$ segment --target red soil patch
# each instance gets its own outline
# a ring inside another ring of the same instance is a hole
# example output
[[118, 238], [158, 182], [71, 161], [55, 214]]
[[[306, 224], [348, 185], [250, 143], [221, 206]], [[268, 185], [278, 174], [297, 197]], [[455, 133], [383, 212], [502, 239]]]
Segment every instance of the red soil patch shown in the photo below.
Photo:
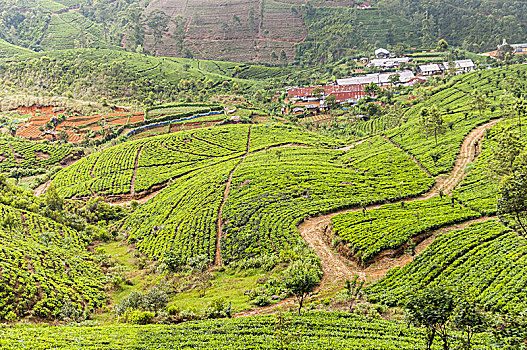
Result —
[[37, 114], [49, 116], [55, 116], [64, 112], [65, 108], [60, 107], [56, 106], [46, 106], [35, 104], [33, 105], [28, 107], [24, 106], [20, 106], [15, 110], [20, 114], [24, 115], [28, 114], [33, 115], [33, 116]]

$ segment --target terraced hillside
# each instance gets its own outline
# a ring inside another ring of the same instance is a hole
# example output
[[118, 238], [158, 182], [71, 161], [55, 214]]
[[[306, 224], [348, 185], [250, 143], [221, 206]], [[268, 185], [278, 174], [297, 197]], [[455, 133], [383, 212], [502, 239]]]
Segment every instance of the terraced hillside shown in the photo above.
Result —
[[[499, 98], [507, 92], [506, 77], [522, 80], [527, 76], [527, 65], [515, 65], [502, 68], [480, 71], [459, 76], [433, 91], [420, 102], [405, 112], [402, 125], [385, 133], [395, 143], [411, 154], [434, 176], [447, 172], [452, 168], [463, 140], [469, 132], [479, 125], [486, 123], [490, 120], [502, 117], [505, 106]], [[440, 133], [437, 137], [437, 145], [433, 134], [427, 135], [422, 131], [420, 113], [422, 108], [436, 106], [443, 120], [444, 133]], [[487, 103], [480, 112], [474, 107], [475, 94], [481, 94]]]
[[525, 239], [496, 221], [490, 220], [483, 223], [474, 224], [465, 229], [441, 235], [422, 253], [412, 262], [403, 267], [394, 269], [388, 273], [384, 279], [370, 287], [367, 292], [371, 300], [380, 300], [390, 305], [404, 303], [404, 298], [410, 291], [430, 285], [439, 285], [473, 294], [487, 309], [497, 311], [506, 311], [525, 307], [524, 291], [527, 284], [524, 268], [525, 264], [526, 248]]
[[244, 125], [211, 128], [125, 143], [93, 155], [58, 173], [51, 182], [60, 193], [69, 198], [79, 198], [101, 195], [120, 202], [155, 196], [127, 218], [123, 227], [137, 247], [151, 257], [160, 257], [164, 251], [173, 249], [185, 256], [206, 255], [211, 260], [228, 262], [262, 254], [276, 254], [293, 246], [299, 238], [296, 227], [305, 217], [341, 208], [357, 206], [414, 196], [429, 190], [434, 182], [406, 154], [381, 138], [376, 138], [347, 151], [337, 149], [339, 142], [283, 125]]
[[8, 171], [13, 168], [35, 169], [38, 168], [47, 168], [54, 165], [58, 165], [65, 160], [72, 153], [73, 149], [70, 145], [57, 145], [46, 143], [36, 143], [8, 137], [0, 137], [0, 171]]

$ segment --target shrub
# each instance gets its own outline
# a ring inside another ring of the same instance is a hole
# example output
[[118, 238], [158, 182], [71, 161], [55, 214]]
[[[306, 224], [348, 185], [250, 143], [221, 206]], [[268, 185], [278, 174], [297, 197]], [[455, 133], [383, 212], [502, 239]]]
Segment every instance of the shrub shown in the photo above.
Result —
[[125, 313], [125, 319], [127, 323], [131, 324], [140, 325], [144, 325], [152, 323], [154, 319], [154, 313], [148, 311], [130, 310]]

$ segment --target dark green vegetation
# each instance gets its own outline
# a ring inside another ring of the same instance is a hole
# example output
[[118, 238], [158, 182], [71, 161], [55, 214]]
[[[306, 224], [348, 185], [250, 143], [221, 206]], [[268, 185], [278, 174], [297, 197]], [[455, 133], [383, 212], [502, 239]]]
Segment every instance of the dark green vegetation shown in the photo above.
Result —
[[441, 197], [437, 196], [430, 199], [397, 203], [384, 205], [379, 208], [361, 212], [359, 211], [338, 215], [331, 219], [335, 234], [350, 246], [355, 257], [366, 262], [385, 250], [398, 248], [421, 235], [442, 227], [479, 217], [479, 214], [455, 202], [448, 196]]
[[490, 220], [483, 223], [472, 224], [468, 229], [455, 231], [438, 236], [432, 244], [412, 262], [402, 267], [391, 270], [384, 279], [366, 289], [369, 300], [381, 301], [391, 305], [404, 303], [406, 297], [411, 291], [428, 286], [439, 286], [448, 287], [462, 294], [474, 295], [477, 301], [487, 309], [497, 311], [511, 311], [525, 308], [525, 290], [527, 283], [525, 272], [525, 264], [526, 248], [525, 239], [521, 237], [495, 220]]
[[247, 317], [225, 320], [216, 320], [186, 323], [180, 326], [122, 326], [100, 327], [28, 327], [0, 328], [0, 346], [4, 349], [30, 349], [34, 350], [47, 349], [51, 346], [55, 349], [174, 349], [179, 348], [214, 349], [244, 349], [248, 348], [269, 349], [365, 349], [414, 349], [424, 346], [423, 333], [420, 329], [408, 326], [404, 323], [370, 319], [345, 313], [325, 312], [315, 312], [291, 319], [269, 316]]

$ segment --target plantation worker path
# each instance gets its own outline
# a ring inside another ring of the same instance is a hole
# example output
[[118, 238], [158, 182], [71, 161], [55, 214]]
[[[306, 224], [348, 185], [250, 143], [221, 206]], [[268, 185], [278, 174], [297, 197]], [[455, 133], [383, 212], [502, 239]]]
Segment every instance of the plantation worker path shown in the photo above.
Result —
[[[321, 260], [324, 273], [319, 290], [323, 292], [338, 289], [344, 286], [345, 280], [357, 275], [367, 281], [375, 281], [385, 276], [388, 271], [396, 266], [403, 266], [413, 260], [413, 256], [389, 251], [384, 252], [374, 259], [374, 263], [366, 267], [362, 267], [356, 262], [345, 258], [331, 247], [331, 242], [333, 238], [331, 219], [335, 215], [363, 210], [362, 208], [341, 210], [307, 219], [297, 227], [300, 234], [316, 252]], [[396, 203], [428, 199], [442, 194], [451, 194], [455, 187], [464, 179], [466, 166], [475, 161], [477, 157], [478, 144], [488, 130], [502, 119], [497, 119], [482, 125], [472, 130], [465, 138], [461, 146], [460, 151], [453, 168], [449, 174], [439, 176], [431, 190], [418, 197], [391, 202]], [[427, 232], [420, 237], [413, 237], [416, 242], [415, 255], [417, 255], [426, 249], [434, 240], [438, 234], [468, 227], [472, 223], [485, 221], [492, 218], [486, 217], [481, 217], [436, 230]], [[383, 204], [365, 206], [366, 210], [379, 209]], [[418, 163], [413, 157], [414, 162]]]
[[222, 213], [223, 215], [223, 208], [228, 198], [234, 173], [238, 167], [245, 159], [249, 155], [250, 151], [250, 145], [252, 125], [251, 124], [248, 131], [246, 151], [240, 160], [233, 168], [230, 172], [226, 183], [222, 201], [220, 205], [217, 217], [217, 222], [216, 227], [217, 231], [216, 244], [216, 248], [214, 264], [218, 266], [222, 265], [221, 254], [221, 246], [220, 246], [222, 234], [223, 224]]

